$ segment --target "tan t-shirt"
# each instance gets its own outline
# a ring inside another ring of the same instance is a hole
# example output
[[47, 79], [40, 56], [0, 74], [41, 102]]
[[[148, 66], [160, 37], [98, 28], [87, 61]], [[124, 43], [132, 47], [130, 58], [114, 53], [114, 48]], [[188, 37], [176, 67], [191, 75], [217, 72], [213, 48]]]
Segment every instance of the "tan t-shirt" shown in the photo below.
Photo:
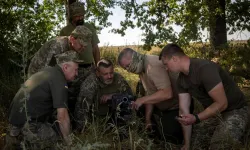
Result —
[[169, 74], [165, 67], [159, 59], [159, 57], [154, 55], [148, 55], [146, 56], [145, 65], [145, 72], [141, 74], [140, 73], [140, 78], [146, 91], [147, 95], [149, 95], [153, 94], [159, 90], [169, 88], [173, 82], [174, 86], [172, 88], [173, 94], [173, 98], [156, 104], [155, 105], [158, 109], [162, 110], [166, 110], [178, 108], [178, 96], [176, 90], [176, 86], [175, 86], [177, 78], [178, 77], [177, 74], [171, 73], [170, 77]]

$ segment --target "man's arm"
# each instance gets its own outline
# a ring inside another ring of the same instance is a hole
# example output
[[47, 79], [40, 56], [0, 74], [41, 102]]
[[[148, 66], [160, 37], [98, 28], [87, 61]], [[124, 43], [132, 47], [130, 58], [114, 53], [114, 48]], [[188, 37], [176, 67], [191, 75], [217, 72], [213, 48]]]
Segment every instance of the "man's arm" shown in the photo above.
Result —
[[[200, 72], [200, 76], [201, 82], [204, 86], [209, 95], [213, 101], [213, 103], [203, 111], [198, 114], [197, 115], [200, 120], [205, 120], [210, 117], [214, 116], [219, 113], [223, 111], [227, 108], [228, 103], [224, 88], [218, 69], [215, 64], [208, 64], [199, 70]], [[190, 115], [185, 116], [182, 120], [183, 120], [183, 124], [188, 125], [192, 124], [196, 122], [196, 120], [195, 116], [190, 114]], [[212, 71], [212, 75], [211, 73]]]
[[100, 51], [98, 45], [99, 44], [95, 44], [91, 46], [94, 48], [93, 49], [93, 53], [95, 64], [96, 65], [100, 59]]
[[227, 108], [228, 103], [224, 88], [222, 82], [221, 82], [218, 84], [208, 92], [209, 96], [213, 99], [214, 102], [208, 107], [205, 110], [198, 114], [198, 116], [200, 120], [206, 120], [206, 119], [215, 115], [223, 111]]
[[65, 108], [57, 108], [57, 117], [59, 124], [60, 130], [67, 145], [71, 145], [72, 142], [69, 136], [71, 132], [70, 125], [70, 121], [67, 109]]
[[151, 128], [152, 123], [151, 122], [151, 118], [153, 110], [153, 105], [151, 104], [146, 104], [145, 107], [145, 113], [146, 125], [146, 129], [149, 128]]
[[[179, 94], [179, 116], [182, 116], [186, 114], [190, 114], [190, 109], [191, 99], [190, 94], [186, 93], [183, 93]], [[181, 148], [184, 150], [188, 150], [190, 146], [191, 137], [192, 129], [192, 125], [186, 126], [182, 124], [184, 140], [184, 146]]]
[[165, 100], [171, 99], [173, 97], [172, 88], [170, 87], [165, 89], [159, 90], [155, 93], [150, 95], [139, 98], [137, 99], [139, 100], [143, 103], [141, 104], [156, 104]]

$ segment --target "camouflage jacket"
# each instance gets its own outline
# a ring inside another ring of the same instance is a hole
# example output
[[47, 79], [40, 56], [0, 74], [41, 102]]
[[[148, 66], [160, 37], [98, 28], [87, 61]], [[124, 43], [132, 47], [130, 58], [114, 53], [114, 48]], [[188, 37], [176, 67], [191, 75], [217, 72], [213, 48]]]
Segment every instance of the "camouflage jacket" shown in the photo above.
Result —
[[120, 74], [116, 73], [114, 73], [114, 79], [112, 84], [108, 85], [103, 84], [100, 80], [96, 75], [95, 73], [91, 73], [84, 81], [81, 85], [79, 96], [78, 96], [75, 109], [75, 115], [77, 122], [77, 127], [78, 129], [83, 127], [87, 123], [90, 110], [92, 112], [93, 112], [98, 115], [104, 115], [108, 113], [108, 108], [107, 104], [100, 104], [100, 98], [101, 96], [107, 94], [120, 93], [124, 93], [131, 94], [132, 96], [132, 91], [130, 87], [124, 78]]
[[30, 63], [28, 70], [28, 77], [44, 68], [48, 67], [49, 66], [54, 66], [56, 63], [55, 55], [63, 53], [70, 50], [69, 42], [68, 41], [68, 37], [64, 36], [62, 37], [58, 37], [50, 40], [43, 45], [35, 54]]

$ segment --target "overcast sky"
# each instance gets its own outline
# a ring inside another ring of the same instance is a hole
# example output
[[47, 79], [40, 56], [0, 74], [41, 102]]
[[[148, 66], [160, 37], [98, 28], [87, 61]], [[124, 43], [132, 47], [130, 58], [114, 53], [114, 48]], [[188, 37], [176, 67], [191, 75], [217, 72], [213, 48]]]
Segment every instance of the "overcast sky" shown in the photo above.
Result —
[[[116, 9], [112, 9], [113, 15], [108, 18], [112, 25], [111, 27], [103, 29], [99, 35], [98, 33], [98, 35], [100, 41], [99, 46], [103, 46], [107, 45], [111, 46], [130, 45], [134, 45], [143, 44], [142, 40], [141, 39], [143, 38], [142, 35], [143, 32], [139, 29], [138, 28], [130, 29], [130, 28], [126, 30], [125, 34], [126, 35], [122, 37], [120, 34], [115, 34], [110, 32], [111, 29], [114, 28], [119, 28], [120, 26], [120, 21], [126, 20], [125, 19], [125, 14], [123, 10], [118, 7], [114, 8]], [[228, 35], [228, 40], [233, 40], [231, 39], [238, 40], [246, 40], [250, 38], [250, 32], [245, 31], [243, 32], [239, 32], [235, 33], [232, 35]], [[173, 27], [176, 32], [180, 32], [181, 30], [181, 28], [177, 26], [173, 26]], [[204, 37], [202, 38], [207, 39], [208, 32], [203, 32]], [[138, 0], [135, 2], [140, 3], [141, 3], [148, 0]], [[80, 0], [81, 2], [85, 2], [85, 0]], [[41, 1], [43, 0], [39, 0]]]

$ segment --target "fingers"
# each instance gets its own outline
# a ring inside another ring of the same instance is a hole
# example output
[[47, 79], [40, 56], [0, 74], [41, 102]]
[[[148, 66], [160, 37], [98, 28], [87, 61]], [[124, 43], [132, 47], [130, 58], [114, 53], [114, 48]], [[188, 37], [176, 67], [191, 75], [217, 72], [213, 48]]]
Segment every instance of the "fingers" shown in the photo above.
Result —
[[191, 118], [187, 115], [179, 115], [181, 116], [176, 118], [179, 122], [180, 123], [186, 126], [189, 125], [193, 124], [191, 122]]

